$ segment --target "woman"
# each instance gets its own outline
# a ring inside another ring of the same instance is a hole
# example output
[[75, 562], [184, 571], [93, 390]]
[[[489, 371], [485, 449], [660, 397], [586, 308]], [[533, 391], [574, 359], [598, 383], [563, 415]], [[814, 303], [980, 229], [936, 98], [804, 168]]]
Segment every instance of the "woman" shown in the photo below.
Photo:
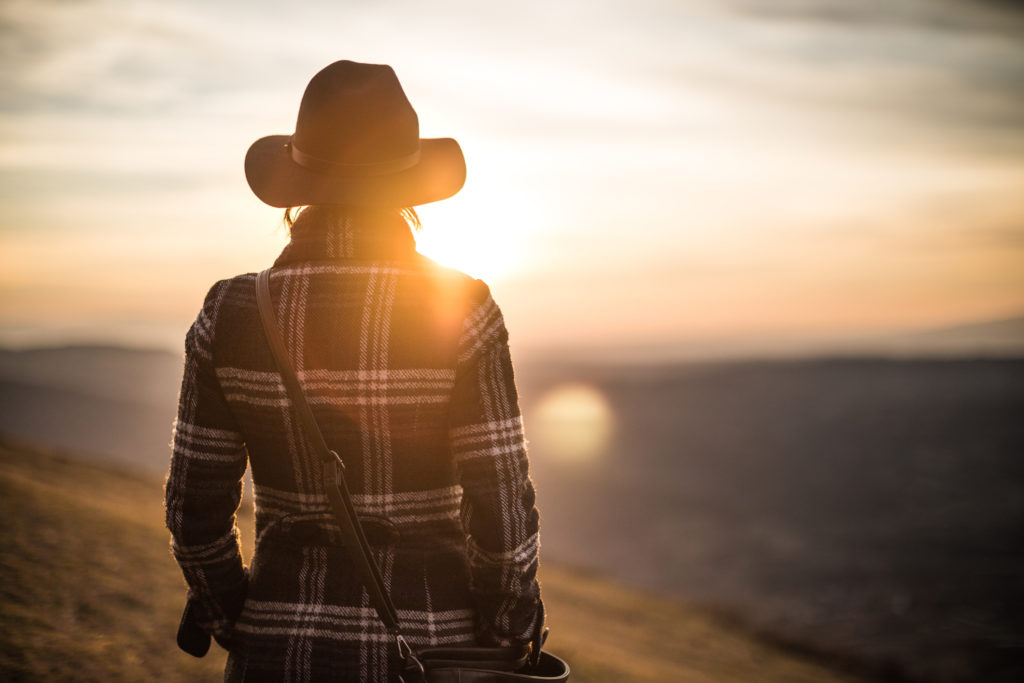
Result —
[[[315, 75], [303, 95], [294, 136], [265, 136], [251, 146], [244, 165], [250, 186], [259, 199], [275, 207], [304, 207], [291, 224], [291, 240], [273, 266], [270, 283], [279, 329], [328, 445], [341, 456], [353, 500], [411, 646], [527, 643], [538, 615], [538, 524], [504, 322], [484, 283], [439, 266], [417, 253], [407, 218], [416, 219], [410, 207], [450, 197], [464, 184], [465, 166], [459, 145], [452, 139], [419, 139], [417, 118], [391, 67], [340, 61]], [[252, 273], [215, 283], [186, 339], [186, 363], [165, 500], [173, 551], [189, 585], [190, 605], [201, 627], [230, 649], [225, 680], [394, 680], [400, 660], [347, 557], [326, 494], [320, 464], [292, 410], [261, 327]], [[251, 466], [255, 492], [256, 548], [248, 568], [243, 567], [234, 520], [247, 461]]]

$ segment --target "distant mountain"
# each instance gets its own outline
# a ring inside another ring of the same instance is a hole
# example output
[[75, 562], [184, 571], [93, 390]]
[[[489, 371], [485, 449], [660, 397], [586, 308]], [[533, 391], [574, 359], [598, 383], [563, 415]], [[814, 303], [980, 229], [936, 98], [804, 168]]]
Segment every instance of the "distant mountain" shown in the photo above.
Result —
[[0, 431], [38, 444], [86, 453], [98, 460], [110, 462], [139, 471], [162, 474], [167, 468], [172, 425], [176, 412], [177, 395], [184, 360], [169, 352], [108, 347], [77, 346], [13, 351], [0, 349]]
[[66, 346], [60, 347], [13, 350], [0, 349], [0, 379], [35, 386], [75, 391], [85, 395], [116, 399], [120, 401], [138, 401], [165, 406], [170, 392], [170, 402], [174, 403], [183, 368], [183, 357], [166, 351], [105, 346]]
[[[72, 449], [139, 470], [165, 472], [183, 362], [181, 355], [163, 351], [104, 346], [68, 346], [22, 350], [0, 350], [0, 431], [47, 446]], [[574, 379], [581, 364], [597, 363], [611, 367], [626, 361], [669, 364], [711, 360], [728, 361], [750, 358], [798, 358], [808, 356], [973, 357], [1024, 357], [1024, 316], [902, 333], [814, 341], [787, 339], [751, 339], [614, 350], [597, 353], [554, 353], [528, 357], [517, 369], [526, 409], [551, 381]]]
[[862, 342], [865, 349], [904, 355], [1017, 356], [1024, 355], [1024, 316], [948, 326], [906, 333], [882, 336]]

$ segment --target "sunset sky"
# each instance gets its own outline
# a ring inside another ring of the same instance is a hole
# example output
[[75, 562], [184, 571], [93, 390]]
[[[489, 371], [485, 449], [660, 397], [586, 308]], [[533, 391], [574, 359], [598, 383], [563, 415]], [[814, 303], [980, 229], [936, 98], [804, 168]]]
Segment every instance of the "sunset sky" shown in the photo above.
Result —
[[468, 181], [454, 199], [421, 208], [423, 252], [489, 281], [520, 349], [667, 347], [696, 340], [793, 339], [868, 334], [1024, 314], [1024, 12], [1000, 1], [662, 0], [487, 3], [453, 0], [432, 3], [102, 0], [7, 0], [0, 5], [0, 346], [103, 341], [177, 349], [208, 288], [216, 279], [265, 268], [287, 242], [279, 211], [262, 205], [246, 186], [241, 162], [250, 143], [262, 135], [292, 132], [301, 93], [312, 74], [337, 58], [392, 64], [419, 114], [422, 136], [458, 138], [467, 157]]

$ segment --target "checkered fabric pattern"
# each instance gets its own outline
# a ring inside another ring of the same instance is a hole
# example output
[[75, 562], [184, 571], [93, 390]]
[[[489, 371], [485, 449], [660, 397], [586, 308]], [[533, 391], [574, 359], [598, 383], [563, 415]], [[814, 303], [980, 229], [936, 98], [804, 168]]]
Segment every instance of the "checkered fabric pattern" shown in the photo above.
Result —
[[[345, 460], [345, 476], [411, 645], [507, 644], [528, 641], [538, 606], [538, 522], [504, 321], [485, 284], [437, 265], [417, 253], [405, 222], [367, 226], [342, 213], [313, 208], [302, 212], [271, 275], [271, 292], [283, 338], [327, 443]], [[215, 283], [186, 339], [186, 362], [166, 493], [166, 515], [174, 555], [181, 567], [202, 626], [231, 646], [226, 680], [395, 680], [398, 654], [353, 570], [332, 515], [319, 462], [293, 412], [263, 333], [255, 301], [254, 273]], [[244, 567], [234, 520], [247, 463], [253, 470], [257, 543], [248, 567]], [[398, 529], [398, 538], [372, 532], [380, 519]]]

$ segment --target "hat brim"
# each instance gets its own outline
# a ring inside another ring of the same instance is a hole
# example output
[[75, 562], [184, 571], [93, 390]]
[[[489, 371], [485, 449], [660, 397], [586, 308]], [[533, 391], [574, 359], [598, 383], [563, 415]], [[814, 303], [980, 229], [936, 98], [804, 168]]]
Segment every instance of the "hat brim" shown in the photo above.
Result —
[[270, 206], [281, 208], [309, 205], [323, 205], [409, 207], [441, 200], [456, 194], [465, 183], [466, 169], [461, 147], [453, 138], [420, 139], [420, 160], [415, 166], [387, 175], [369, 176], [337, 176], [314, 171], [298, 164], [293, 160], [287, 146], [292, 136], [273, 135], [259, 139], [250, 146], [245, 159], [245, 174], [250, 187], [259, 199]]

